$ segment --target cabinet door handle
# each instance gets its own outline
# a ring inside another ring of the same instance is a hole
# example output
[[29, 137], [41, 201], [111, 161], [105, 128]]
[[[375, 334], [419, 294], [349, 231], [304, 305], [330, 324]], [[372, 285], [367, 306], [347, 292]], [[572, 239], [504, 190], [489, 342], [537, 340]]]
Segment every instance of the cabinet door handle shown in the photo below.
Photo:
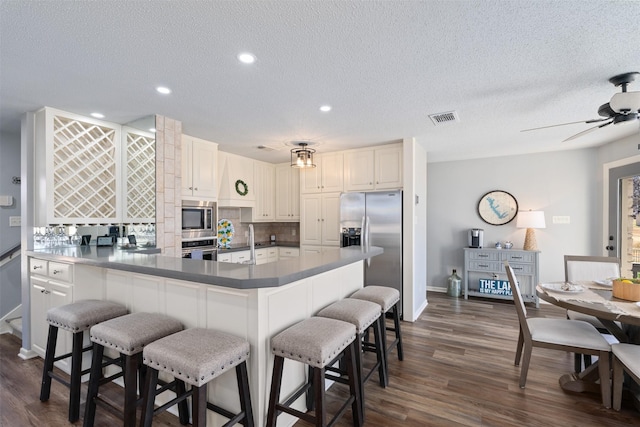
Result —
[[33, 270], [35, 270], [43, 268], [43, 266], [41, 265], [35, 265], [34, 267], [33, 265]]
[[199, 189], [196, 187], [193, 189], [197, 191]]
[[487, 268], [490, 266], [485, 264], [484, 264], [479, 264], [478, 266], [483, 268]]
[[45, 294], [49, 294], [51, 292], [45, 289], [43, 289], [42, 288], [41, 293]]
[[62, 273], [62, 271], [60, 270], [55, 270], [54, 268], [53, 272], [54, 276], [56, 274]]
[[524, 257], [520, 256], [512, 256], [512, 259], [521, 259]]
[[189, 187], [189, 190], [193, 190], [193, 187]]

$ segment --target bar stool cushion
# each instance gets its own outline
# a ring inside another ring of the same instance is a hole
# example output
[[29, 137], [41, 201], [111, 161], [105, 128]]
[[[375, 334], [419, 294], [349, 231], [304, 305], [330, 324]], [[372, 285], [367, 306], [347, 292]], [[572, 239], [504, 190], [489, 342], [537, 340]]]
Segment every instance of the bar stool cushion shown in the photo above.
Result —
[[312, 317], [293, 325], [271, 339], [271, 348], [274, 355], [298, 361], [317, 368], [323, 368], [343, 351], [349, 344], [355, 340], [356, 330], [353, 324], [333, 319], [318, 317]]
[[87, 330], [98, 323], [127, 314], [127, 310], [125, 306], [110, 301], [98, 300], [83, 300], [52, 308], [47, 311], [46, 319], [49, 324], [63, 330], [75, 333]]
[[90, 330], [91, 341], [107, 348], [116, 349], [119, 353], [130, 356], [142, 352], [143, 347], [158, 339], [179, 331], [183, 329], [181, 322], [175, 319], [165, 315], [154, 313], [138, 312], [115, 318], [93, 326]]
[[380, 317], [381, 311], [380, 305], [371, 302], [358, 299], [351, 299], [347, 298], [336, 302], [330, 305], [318, 312], [317, 316], [329, 318], [344, 321], [354, 325], [358, 334], [362, 333]]
[[143, 360], [145, 364], [159, 371], [165, 371], [176, 378], [195, 386], [203, 385], [246, 360], [249, 356], [250, 346], [246, 340], [230, 334], [215, 330], [200, 328], [193, 328], [178, 332], [155, 341], [144, 348], [143, 353]]
[[371, 285], [373, 286], [367, 286], [357, 291], [349, 297], [351, 298], [369, 301], [378, 304], [382, 307], [382, 312], [385, 313], [391, 309], [400, 299], [400, 292], [396, 289], [388, 287]]

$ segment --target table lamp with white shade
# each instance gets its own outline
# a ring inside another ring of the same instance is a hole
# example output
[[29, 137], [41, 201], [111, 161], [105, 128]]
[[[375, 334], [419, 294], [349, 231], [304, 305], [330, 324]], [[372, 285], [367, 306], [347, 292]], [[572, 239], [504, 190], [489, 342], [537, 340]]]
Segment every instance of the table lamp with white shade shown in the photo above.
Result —
[[526, 234], [523, 249], [526, 250], [537, 250], [537, 243], [535, 235], [535, 229], [540, 228], [546, 228], [545, 219], [543, 211], [528, 211], [518, 211], [516, 227], [519, 228], [526, 228]]

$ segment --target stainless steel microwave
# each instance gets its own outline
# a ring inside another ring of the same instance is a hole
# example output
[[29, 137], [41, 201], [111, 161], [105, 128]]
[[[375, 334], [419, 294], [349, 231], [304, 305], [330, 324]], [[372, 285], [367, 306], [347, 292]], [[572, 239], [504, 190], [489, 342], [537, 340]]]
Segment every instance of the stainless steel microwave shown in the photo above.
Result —
[[216, 202], [194, 201], [185, 201], [182, 202], [182, 238], [189, 238], [212, 237], [217, 235]]

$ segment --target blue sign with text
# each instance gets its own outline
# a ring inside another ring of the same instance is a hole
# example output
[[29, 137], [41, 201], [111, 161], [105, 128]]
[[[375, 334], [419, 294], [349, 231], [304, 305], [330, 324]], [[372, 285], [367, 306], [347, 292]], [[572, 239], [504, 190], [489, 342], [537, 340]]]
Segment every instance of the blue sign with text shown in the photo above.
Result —
[[480, 293], [496, 295], [512, 296], [512, 292], [509, 281], [504, 280], [492, 279], [479, 279], [479, 291]]

